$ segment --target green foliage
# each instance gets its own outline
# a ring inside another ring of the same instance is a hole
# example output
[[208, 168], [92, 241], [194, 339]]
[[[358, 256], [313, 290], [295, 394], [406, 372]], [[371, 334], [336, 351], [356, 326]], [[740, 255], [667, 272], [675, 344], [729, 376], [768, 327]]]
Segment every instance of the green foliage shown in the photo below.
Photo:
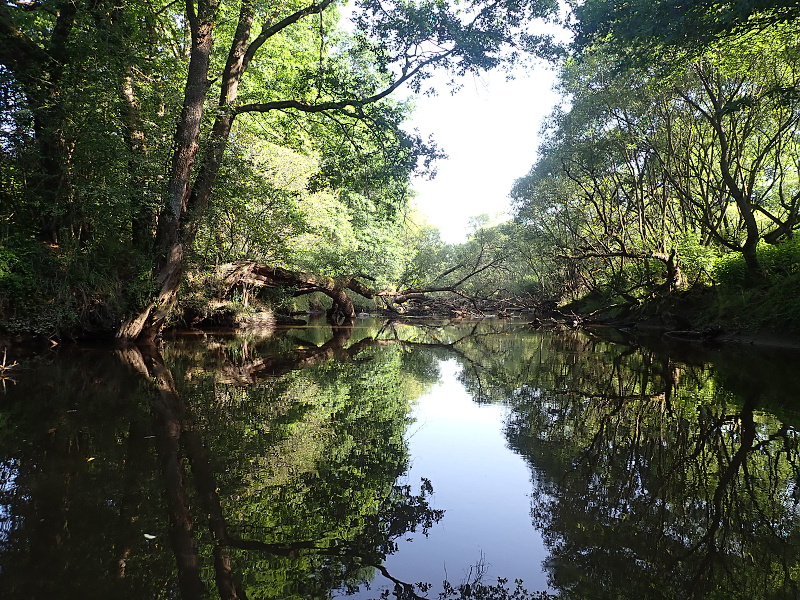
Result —
[[762, 1], [740, 0], [722, 2], [701, 0], [648, 2], [644, 0], [589, 0], [575, 7], [576, 45], [580, 47], [598, 42], [611, 41], [615, 49], [626, 54], [638, 64], [652, 63], [654, 54], [663, 60], [678, 60], [695, 55], [714, 42], [731, 35], [741, 35], [760, 30], [782, 23], [790, 23], [797, 18], [796, 6], [773, 0]]
[[[706, 285], [713, 279], [751, 283], [767, 275], [793, 272], [788, 247], [774, 256], [759, 245], [788, 237], [797, 226], [796, 132], [800, 129], [800, 104], [791, 92], [798, 81], [797, 26], [786, 24], [751, 32], [749, 36], [720, 39], [712, 46], [698, 44], [692, 54], [674, 62], [667, 53], [648, 52], [647, 28], [664, 25], [663, 19], [648, 20], [676, 8], [668, 2], [626, 4], [624, 13], [605, 12], [618, 4], [587, 2], [577, 9], [578, 27], [599, 28], [575, 47], [573, 55], [563, 60], [560, 85], [570, 107], [556, 109], [547, 125], [538, 163], [515, 185], [516, 219], [525, 229], [532, 248], [530, 264], [555, 283], [560, 299], [587, 295], [624, 298], [631, 302], [696, 285]], [[626, 42], [643, 55], [645, 63], [629, 63]], [[686, 33], [669, 27], [654, 44], [670, 45], [662, 38]], [[623, 31], [621, 23], [632, 25], [641, 13], [642, 19], [631, 31]], [[693, 4], [686, 9], [707, 15], [705, 7]]]
[[[84, 332], [105, 332], [114, 327], [127, 307], [152, 293], [152, 282], [144, 258], [130, 249], [114, 244], [97, 246], [89, 250], [70, 250], [18, 238], [7, 238], [6, 245], [0, 246], [0, 290], [0, 327], [15, 333], [27, 332], [47, 338]], [[124, 261], [123, 267], [118, 261]]]
[[[778, 245], [760, 244], [757, 250], [757, 257], [766, 277], [766, 283], [771, 284], [776, 284], [788, 277], [800, 273], [800, 239], [796, 236]], [[730, 254], [719, 259], [715, 262], [712, 271], [714, 279], [722, 285], [743, 286], [748, 283], [748, 276], [747, 267], [742, 256]]]
[[754, 322], [763, 327], [768, 327], [774, 330], [785, 332], [789, 331], [796, 332], [800, 331], [800, 292], [800, 275], [796, 272], [791, 275], [776, 279], [767, 289], [763, 295], [763, 301], [754, 305], [741, 307], [743, 314], [751, 314]]
[[794, 275], [800, 272], [800, 238], [794, 236], [789, 240], [775, 245], [763, 244], [758, 250], [759, 262], [769, 278], [779, 279], [790, 275]]
[[[396, 279], [409, 250], [394, 241], [405, 217], [411, 174], [431, 172], [431, 161], [441, 155], [432, 142], [402, 128], [410, 107], [385, 97], [399, 82], [392, 65], [408, 59], [418, 63], [401, 77], [419, 87], [434, 64], [473, 73], [505, 62], [502, 54], [524, 35], [519, 27], [497, 17], [504, 11], [523, 19], [551, 12], [550, 2], [491, 4], [477, 15], [460, 15], [453, 6], [364, 3], [358, 10], [358, 33], [339, 29], [336, 6], [323, 3], [307, 14], [303, 3], [248, 3], [255, 23], [291, 23], [253, 44], [235, 104], [218, 111], [212, 90], [200, 128], [202, 145], [192, 177], [208, 173], [213, 144], [226, 144], [221, 175], [211, 174], [214, 200], [191, 215], [196, 244], [185, 254], [208, 265], [245, 258], [337, 275], [367, 271], [382, 284]], [[149, 284], [140, 286], [142, 257], [158, 267], [163, 249], [154, 247], [157, 231], [163, 232], [171, 185], [165, 172], [174, 150], [173, 129], [180, 118], [191, 53], [181, 4], [155, 8], [138, 2], [124, 8], [100, 4], [8, 5], [0, 8], [6, 36], [0, 48], [0, 103], [3, 224], [22, 239], [58, 246], [59, 272], [66, 287], [105, 306], [107, 326], [152, 301]], [[64, 317], [46, 317], [46, 271], [21, 272], [16, 250], [4, 250], [3, 278], [13, 293], [2, 308], [6, 314], [28, 312], [23, 325], [56, 333], [85, 323], [80, 302], [57, 301]], [[211, 18], [215, 29], [208, 82], [217, 86], [236, 30], [241, 6], [225, 1]], [[243, 108], [227, 140], [209, 130], [218, 113]], [[432, 38], [448, 47], [434, 60], [416, 58], [407, 49]], [[438, 14], [435, 31], [418, 19]], [[251, 108], [278, 102], [294, 103], [294, 107]], [[36, 302], [41, 303], [42, 325], [35, 324]], [[46, 261], [32, 262], [33, 267], [45, 269]], [[127, 291], [108, 293], [116, 285]], [[295, 110], [318, 105], [320, 110]]]
[[530, 285], [525, 279], [528, 269], [525, 263], [524, 244], [521, 240], [522, 230], [513, 223], [508, 222], [492, 225], [484, 214], [471, 222], [472, 229], [466, 242], [459, 244], [442, 243], [437, 229], [423, 226], [409, 232], [403, 241], [413, 251], [406, 263], [404, 271], [399, 280], [401, 289], [414, 289], [455, 290], [474, 298], [499, 298], [524, 293]]
[[680, 258], [680, 263], [685, 272], [685, 275], [692, 284], [703, 283], [707, 283], [718, 262], [719, 250], [707, 245], [703, 245], [701, 240], [697, 234], [688, 233], [679, 238], [676, 245], [678, 254]]
[[720, 258], [715, 263], [712, 271], [712, 275], [716, 281], [725, 284], [743, 286], [747, 280], [747, 267], [742, 257], [731, 254]]
[[8, 308], [7, 304], [10, 298], [19, 296], [23, 293], [24, 281], [25, 277], [21, 271], [25, 268], [26, 263], [24, 255], [22, 256], [19, 248], [12, 248], [6, 245], [0, 246], [0, 286], [6, 292], [0, 301], [4, 302], [4, 305], [0, 307], [0, 311], [5, 312]]
[[764, 244], [758, 247], [758, 259], [764, 270], [764, 278], [757, 287], [750, 283], [746, 266], [741, 256], [731, 255], [723, 256], [714, 265], [712, 276], [719, 285], [717, 289], [717, 299], [708, 317], [713, 320], [729, 321], [738, 326], [750, 329], [767, 328], [779, 331], [800, 331], [800, 304], [797, 299], [800, 292], [800, 241], [796, 237], [776, 246]]

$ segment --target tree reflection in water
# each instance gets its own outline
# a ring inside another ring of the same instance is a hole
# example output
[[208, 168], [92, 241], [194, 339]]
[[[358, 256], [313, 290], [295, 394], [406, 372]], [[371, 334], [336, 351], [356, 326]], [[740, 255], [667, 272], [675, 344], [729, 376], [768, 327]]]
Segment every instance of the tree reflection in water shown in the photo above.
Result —
[[[5, 482], [2, 488], [3, 520], [0, 583], [6, 598], [208, 597], [214, 587], [219, 598], [328, 598], [332, 589], [369, 580], [402, 534], [431, 527], [443, 514], [427, 505], [432, 486], [424, 480], [419, 492], [395, 482], [407, 465], [407, 450], [403, 440], [411, 399], [429, 383], [429, 372], [401, 381], [402, 353], [365, 341], [345, 347], [352, 332], [339, 329], [328, 342], [265, 355], [251, 344], [218, 345], [212, 354], [172, 345], [162, 355], [157, 348], [128, 347], [117, 353], [139, 378], [115, 368], [107, 353], [79, 352], [63, 373], [60, 361], [30, 364], [34, 372], [9, 400], [2, 445]], [[100, 419], [107, 429], [93, 427], [92, 419]], [[15, 433], [26, 436], [20, 445]]]
[[796, 598], [798, 591], [798, 471], [800, 464], [792, 403], [795, 393], [782, 362], [746, 355], [728, 365], [719, 354], [676, 357], [674, 350], [613, 343], [574, 332], [544, 333], [500, 321], [449, 327], [391, 325], [366, 331], [341, 328], [321, 340], [314, 328], [266, 338], [211, 338], [202, 344], [177, 339], [159, 348], [127, 348], [114, 353], [85, 350], [32, 360], [3, 397], [0, 411], [0, 588], [6, 598], [326, 598], [359, 590], [360, 597], [526, 599], [548, 597], [512, 582], [483, 582], [479, 568], [458, 585], [445, 582], [443, 589], [398, 580], [383, 564], [407, 532], [431, 528], [443, 515], [430, 507], [431, 482], [423, 480], [419, 491], [396, 483], [409, 461], [405, 437], [411, 403], [438, 380], [438, 359], [455, 358], [462, 366], [460, 380], [477, 402], [504, 402], [510, 410], [506, 433], [511, 447], [529, 461], [537, 483], [531, 512], [549, 547], [548, 569], [551, 586], [563, 598]]
[[758, 369], [760, 365], [746, 361], [716, 368], [673, 362], [667, 355], [642, 349], [611, 347], [586, 340], [575, 340], [574, 355], [581, 357], [566, 370], [554, 369], [516, 389], [507, 434], [512, 446], [531, 461], [542, 492], [533, 502], [534, 525], [542, 530], [552, 555], [546, 564], [552, 585], [565, 598], [798, 598], [800, 548], [798, 512], [800, 466], [797, 430], [761, 409], [783, 393], [747, 376], [743, 369]]

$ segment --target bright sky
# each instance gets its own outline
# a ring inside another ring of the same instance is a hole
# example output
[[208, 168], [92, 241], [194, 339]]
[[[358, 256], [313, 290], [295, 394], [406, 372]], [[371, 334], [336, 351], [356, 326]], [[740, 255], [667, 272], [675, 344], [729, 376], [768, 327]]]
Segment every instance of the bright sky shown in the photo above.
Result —
[[[416, 205], [432, 225], [438, 228], [444, 241], [457, 244], [466, 240], [470, 218], [485, 214], [497, 222], [508, 217], [509, 195], [515, 180], [527, 174], [536, 159], [541, 125], [559, 100], [552, 88], [556, 78], [554, 71], [542, 64], [534, 68], [519, 68], [513, 73], [514, 79], [508, 81], [508, 74], [499, 72], [486, 73], [482, 77], [464, 79], [460, 90], [453, 95], [446, 85], [449, 75], [437, 72], [425, 84], [439, 91], [437, 96], [418, 96], [415, 100], [416, 110], [407, 124], [408, 130], [418, 129], [425, 139], [431, 133], [437, 144], [449, 157], [437, 163], [438, 174], [433, 180], [415, 179], [413, 186], [417, 194]], [[532, 27], [565, 40], [563, 29], [539, 23]], [[353, 5], [341, 6], [344, 27], [348, 28], [348, 14]], [[403, 96], [402, 88], [396, 95]]]
[[430, 181], [418, 179], [413, 183], [417, 194], [416, 203], [431, 224], [439, 228], [443, 241], [457, 243], [465, 241], [469, 217], [486, 214], [493, 218], [500, 217], [509, 207], [509, 193], [516, 179], [526, 174], [535, 161], [540, 127], [558, 100], [557, 94], [552, 89], [556, 74], [544, 65], [531, 70], [519, 70], [514, 80], [507, 82], [505, 73], [488, 73], [481, 78], [464, 80], [462, 89], [453, 96], [442, 84], [438, 96], [417, 98], [415, 111], [408, 126], [418, 129], [425, 137], [430, 133], [449, 158], [438, 162], [438, 176]]

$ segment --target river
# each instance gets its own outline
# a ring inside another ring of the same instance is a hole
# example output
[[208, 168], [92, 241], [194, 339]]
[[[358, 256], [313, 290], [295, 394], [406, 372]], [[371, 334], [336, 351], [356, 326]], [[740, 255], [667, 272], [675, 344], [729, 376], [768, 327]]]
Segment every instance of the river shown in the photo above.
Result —
[[717, 348], [628, 337], [611, 329], [542, 331], [520, 321], [392, 323], [362, 318], [353, 328], [303, 327], [275, 331], [179, 335], [154, 348], [66, 347], [19, 359], [19, 367], [4, 372], [0, 394], [0, 597], [12, 599], [207, 598], [320, 599], [343, 597], [417, 599], [800, 598], [800, 394], [796, 391], [800, 353], [733, 345]]

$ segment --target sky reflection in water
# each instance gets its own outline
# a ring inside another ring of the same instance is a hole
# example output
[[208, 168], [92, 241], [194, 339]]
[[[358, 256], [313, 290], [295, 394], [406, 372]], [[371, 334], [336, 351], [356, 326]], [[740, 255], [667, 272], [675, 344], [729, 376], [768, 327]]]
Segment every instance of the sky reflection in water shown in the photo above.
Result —
[[386, 565], [398, 578], [407, 581], [425, 581], [438, 583], [445, 579], [457, 584], [470, 576], [469, 568], [482, 560], [487, 564], [486, 581], [504, 576], [512, 581], [521, 578], [529, 589], [546, 589], [547, 582], [540, 563], [547, 557], [541, 535], [532, 527], [530, 496], [534, 490], [530, 470], [521, 457], [510, 450], [502, 431], [508, 410], [503, 404], [476, 404], [457, 379], [461, 368], [454, 359], [440, 362], [441, 381], [427, 394], [419, 398], [413, 415], [417, 421], [410, 426], [408, 436], [412, 465], [407, 479], [413, 483], [423, 477], [430, 479], [434, 489], [433, 507], [446, 510], [445, 517], [432, 529], [427, 538], [417, 533], [411, 543], [401, 543], [398, 552], [387, 560]]

